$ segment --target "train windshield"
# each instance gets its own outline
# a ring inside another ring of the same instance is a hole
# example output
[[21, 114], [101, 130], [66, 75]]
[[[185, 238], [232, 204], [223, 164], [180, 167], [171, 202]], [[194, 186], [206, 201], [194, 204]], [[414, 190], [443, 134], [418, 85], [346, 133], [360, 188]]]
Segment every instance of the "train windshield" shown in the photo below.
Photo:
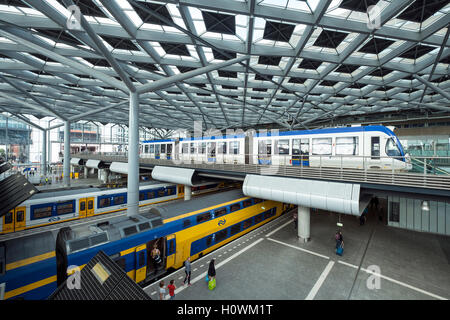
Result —
[[394, 140], [395, 139], [391, 138], [387, 140], [386, 145], [386, 154], [391, 157], [401, 157], [403, 156], [398, 145], [397, 144]]

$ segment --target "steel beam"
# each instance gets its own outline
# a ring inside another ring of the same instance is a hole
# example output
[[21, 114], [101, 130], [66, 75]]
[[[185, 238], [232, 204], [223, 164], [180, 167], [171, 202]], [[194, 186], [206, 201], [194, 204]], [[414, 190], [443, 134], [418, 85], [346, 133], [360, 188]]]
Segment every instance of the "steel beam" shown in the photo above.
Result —
[[446, 98], [448, 100], [450, 100], [450, 94], [447, 92], [446, 92], [435, 85], [427, 80], [424, 79], [416, 74], [414, 74], [413, 77], [418, 80], [425, 85], [425, 89], [428, 87], [432, 88], [434, 91], [440, 94]]

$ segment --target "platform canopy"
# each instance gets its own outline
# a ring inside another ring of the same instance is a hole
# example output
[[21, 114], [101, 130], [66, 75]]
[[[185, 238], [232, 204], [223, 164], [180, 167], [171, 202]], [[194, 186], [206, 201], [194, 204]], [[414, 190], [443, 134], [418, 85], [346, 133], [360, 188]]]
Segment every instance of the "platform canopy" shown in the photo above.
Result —
[[39, 117], [51, 116], [70, 121], [85, 120], [128, 124], [128, 102], [130, 89], [151, 88], [150, 83], [198, 68], [249, 55], [250, 58], [216, 70], [140, 94], [140, 125], [166, 129], [193, 129], [193, 121], [203, 121], [203, 128], [258, 128], [265, 125], [285, 129], [298, 129], [333, 123], [363, 122], [369, 118], [395, 113], [404, 117], [449, 113], [449, 66], [450, 44], [449, 38], [450, 4], [447, 0], [177, 0], [157, 1], [123, 0], [0, 0], [0, 111]]

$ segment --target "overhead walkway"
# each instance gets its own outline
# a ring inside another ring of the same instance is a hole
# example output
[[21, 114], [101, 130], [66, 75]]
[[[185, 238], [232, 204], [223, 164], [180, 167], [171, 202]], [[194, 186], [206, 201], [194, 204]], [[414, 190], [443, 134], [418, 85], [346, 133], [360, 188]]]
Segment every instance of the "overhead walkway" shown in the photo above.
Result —
[[[246, 174], [279, 176], [305, 179], [320, 180], [354, 183], [359, 183], [363, 187], [377, 189], [395, 190], [405, 192], [419, 192], [425, 194], [430, 194], [444, 196], [450, 196], [450, 176], [408, 172], [355, 169], [280, 165], [276, 166], [253, 164], [199, 163], [187, 163], [175, 164], [172, 160], [140, 158], [139, 163], [141, 168], [153, 169], [156, 166], [163, 166], [195, 169], [196, 173], [200, 176], [239, 180], [244, 181]], [[74, 157], [99, 160], [105, 163], [120, 162], [128, 162], [127, 156], [119, 155], [89, 154], [75, 154]]]

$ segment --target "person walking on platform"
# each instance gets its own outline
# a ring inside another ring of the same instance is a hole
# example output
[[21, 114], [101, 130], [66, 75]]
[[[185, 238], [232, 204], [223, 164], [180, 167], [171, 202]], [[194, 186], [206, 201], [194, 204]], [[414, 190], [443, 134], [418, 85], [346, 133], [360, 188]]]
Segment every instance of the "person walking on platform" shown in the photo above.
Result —
[[164, 287], [164, 281], [161, 281], [159, 284], [160, 288], [159, 290], [159, 294], [160, 300], [164, 300], [164, 298], [166, 291]]
[[364, 225], [366, 221], [367, 218], [368, 208], [366, 207], [360, 217], [360, 225]]
[[188, 282], [188, 286], [192, 285], [191, 284], [190, 282], [191, 274], [191, 268], [190, 257], [188, 257], [186, 261], [184, 263], [186, 276], [183, 283], [185, 285], [186, 283], [186, 279]]
[[293, 215], [294, 225], [294, 229], [297, 230], [298, 224], [298, 217], [297, 212], [294, 212]]
[[170, 300], [173, 300], [175, 296], [175, 291], [176, 287], [174, 283], [174, 282], [173, 278], [170, 282], [170, 283], [167, 287], [169, 292], [170, 298]]

